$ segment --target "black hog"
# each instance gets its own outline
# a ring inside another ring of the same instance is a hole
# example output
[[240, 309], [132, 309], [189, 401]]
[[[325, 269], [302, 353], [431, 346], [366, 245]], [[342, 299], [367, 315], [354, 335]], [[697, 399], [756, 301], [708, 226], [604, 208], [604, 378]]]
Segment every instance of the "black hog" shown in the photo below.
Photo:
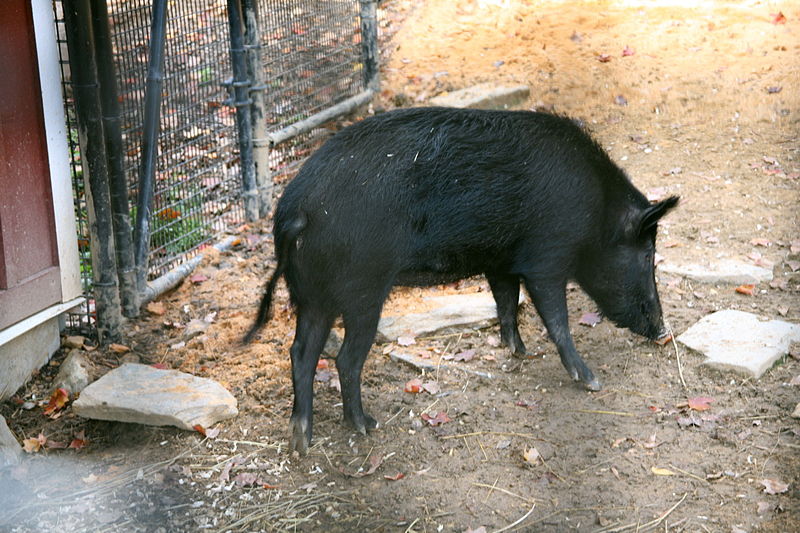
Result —
[[393, 286], [441, 283], [479, 274], [486, 275], [497, 305], [502, 341], [517, 355], [527, 351], [516, 326], [520, 281], [524, 284], [569, 374], [593, 391], [601, 385], [576, 351], [569, 329], [565, 286], [575, 279], [613, 323], [653, 339], [665, 333], [653, 272], [657, 221], [678, 202], [677, 196], [652, 205], [597, 143], [570, 119], [539, 112], [418, 108], [384, 113], [343, 129], [309, 158], [278, 202], [274, 227], [277, 267], [267, 285], [255, 323], [245, 338], [249, 342], [268, 317], [272, 294], [279, 276], [285, 276], [297, 317], [296, 334], [291, 350], [294, 402], [291, 420], [291, 448], [305, 454], [312, 435], [312, 385], [317, 361], [335, 319], [341, 315], [346, 333], [337, 360], [345, 420], [362, 433], [377, 426], [376, 420], [362, 410], [360, 380], [363, 364], [374, 339], [382, 306]]

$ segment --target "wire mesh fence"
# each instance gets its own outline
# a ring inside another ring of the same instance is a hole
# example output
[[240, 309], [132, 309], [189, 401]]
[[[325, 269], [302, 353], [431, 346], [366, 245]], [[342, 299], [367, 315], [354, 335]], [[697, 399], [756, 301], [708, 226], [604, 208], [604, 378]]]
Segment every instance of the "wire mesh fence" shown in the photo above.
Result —
[[[236, 111], [230, 99], [232, 72], [226, 0], [169, 0], [168, 9], [157, 168], [150, 225], [149, 279], [156, 279], [218, 238], [220, 233], [234, 229], [244, 222], [240, 174], [240, 159], [236, 125]], [[277, 131], [365, 90], [358, 0], [255, 0], [264, 95], [264, 118], [267, 132]], [[107, 0], [121, 114], [125, 173], [129, 192], [131, 220], [134, 220], [142, 142], [145, 85], [150, 44], [151, 0]], [[70, 138], [76, 216], [79, 224], [83, 285], [88, 301], [71, 319], [69, 325], [90, 334], [95, 317], [92, 297], [92, 269], [88, 211], [77, 130], [61, 0], [53, 0], [57, 37], [60, 44], [62, 72]], [[302, 162], [331, 132], [323, 126], [287, 140], [269, 151], [269, 170], [274, 181], [280, 183], [292, 177]]]

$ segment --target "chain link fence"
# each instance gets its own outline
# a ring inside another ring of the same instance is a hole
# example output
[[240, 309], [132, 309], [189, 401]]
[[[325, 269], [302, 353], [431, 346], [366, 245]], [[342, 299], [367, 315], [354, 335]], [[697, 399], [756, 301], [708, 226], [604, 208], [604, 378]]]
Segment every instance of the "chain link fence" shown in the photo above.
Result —
[[[240, 153], [232, 94], [232, 68], [226, 0], [172, 0], [168, 2], [158, 153], [150, 227], [148, 279], [156, 279], [245, 221], [242, 197]], [[256, 10], [259, 42], [260, 72], [249, 74], [262, 84], [251, 89], [263, 91], [263, 124], [269, 136], [366, 90], [358, 0], [251, 0]], [[128, 185], [131, 221], [135, 220], [143, 131], [145, 86], [150, 46], [151, 0], [106, 0], [120, 106], [125, 178]], [[59, 46], [71, 153], [75, 210], [78, 223], [82, 279], [88, 302], [68, 321], [71, 327], [91, 335], [96, 318], [92, 294], [92, 267], [88, 210], [69, 63], [62, 0], [52, 0]], [[331, 133], [323, 124], [268, 147], [268, 164], [271, 181], [279, 184], [291, 178], [305, 158]]]

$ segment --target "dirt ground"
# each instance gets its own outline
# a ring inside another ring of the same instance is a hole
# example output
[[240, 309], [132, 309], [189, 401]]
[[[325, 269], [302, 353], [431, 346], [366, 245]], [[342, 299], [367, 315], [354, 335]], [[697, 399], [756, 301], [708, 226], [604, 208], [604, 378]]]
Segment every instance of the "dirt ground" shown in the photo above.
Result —
[[[67, 443], [82, 430], [88, 445], [78, 450], [42, 449], [14, 471], [0, 502], [0, 530], [23, 531], [482, 531], [666, 531], [707, 532], [800, 531], [800, 424], [789, 416], [799, 400], [800, 362], [786, 357], [759, 380], [708, 369], [699, 355], [674, 344], [658, 346], [604, 321], [592, 328], [579, 324], [580, 316], [597, 308], [578, 288], [569, 292], [572, 329], [578, 349], [605, 386], [591, 394], [569, 380], [530, 303], [520, 308], [521, 335], [538, 356], [519, 362], [497, 344], [498, 328], [446, 332], [404, 348], [436, 359], [474, 350], [475, 358], [454, 365], [493, 373], [491, 381], [457, 370], [425, 374], [389, 360], [395, 344], [375, 345], [364, 371], [365, 405], [382, 426], [365, 438], [343, 427], [335, 376], [321, 368], [316, 385], [314, 447], [304, 459], [286, 453], [291, 397], [288, 351], [293, 335], [293, 319], [285, 288], [278, 289], [275, 315], [253, 346], [236, 345], [253, 317], [264, 282], [274, 263], [269, 222], [242, 229], [241, 242], [229, 252], [209, 254], [195, 278], [161, 299], [165, 311], [133, 322], [126, 342], [135, 358], [218, 380], [239, 399], [239, 417], [220, 423], [215, 437], [172, 429], [82, 420], [67, 410], [55, 421], [19, 403], [42, 400], [64, 352], [0, 410], [20, 439], [39, 435]], [[800, 88], [800, 3], [787, 1], [495, 1], [398, 1], [385, 3], [384, 30], [393, 33], [384, 62], [381, 95], [373, 109], [424, 104], [431, 96], [484, 82], [530, 85], [531, 98], [522, 108], [549, 109], [581, 119], [640, 189], [653, 198], [679, 193], [682, 204], [663, 222], [657, 244], [664, 260], [679, 262], [736, 258], [772, 267], [776, 281], [756, 286], [753, 295], [740, 294], [730, 285], [701, 285], [660, 274], [659, 285], [666, 318], [677, 335], [711, 311], [732, 308], [799, 323]], [[414, 312], [430, 293], [489, 290], [481, 278], [443, 287], [394, 291], [384, 314]], [[100, 374], [119, 364], [123, 356], [109, 349], [90, 352]], [[184, 324], [208, 316], [206, 334], [183, 342]], [[404, 393], [407, 382], [418, 377], [436, 393]], [[420, 416], [445, 412], [452, 421], [433, 427]]]

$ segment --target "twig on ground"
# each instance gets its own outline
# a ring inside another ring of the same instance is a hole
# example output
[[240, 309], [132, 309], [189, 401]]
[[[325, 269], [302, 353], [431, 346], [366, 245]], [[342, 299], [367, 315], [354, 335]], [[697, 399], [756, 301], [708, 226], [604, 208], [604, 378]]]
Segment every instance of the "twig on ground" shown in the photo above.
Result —
[[535, 508], [535, 502], [528, 512], [517, 520], [511, 524], [500, 529], [494, 531], [493, 533], [501, 533], [505, 531], [509, 530], [515, 527], [521, 523], [525, 520], [531, 515]]
[[492, 490], [501, 492], [508, 495], [519, 499], [529, 504], [535, 503], [537, 501], [534, 499], [530, 499], [507, 490], [496, 486], [497, 480], [494, 485], [490, 485], [482, 483], [473, 482], [472, 485], [475, 486], [490, 489], [490, 495]]
[[620, 533], [627, 530], [635, 528], [635, 532], [645, 532], [657, 527], [685, 500], [688, 495], [687, 491], [680, 500], [657, 518], [644, 524], [638, 522], [616, 527], [608, 527], [595, 530], [594, 533]]
[[577, 412], [589, 414], [599, 414], [619, 416], [634, 417], [638, 416], [636, 414], [624, 412], [616, 411], [599, 410], [583, 409], [576, 409], [571, 412]]
[[680, 380], [683, 388], [686, 389], [688, 388], [684, 378], [683, 372], [683, 368], [680, 355], [680, 351], [677, 345], [674, 334], [670, 325], [667, 324], [668, 335], [669, 334], [671, 338], [671, 342], [675, 351], [678, 370]]
[[531, 434], [526, 434], [510, 432], [479, 431], [476, 432], [466, 433], [443, 436], [439, 438], [442, 440], [457, 438], [461, 438], [466, 437], [486, 435], [513, 436], [524, 438], [528, 438], [540, 440], [544, 440], [539, 438], [538, 438]]

